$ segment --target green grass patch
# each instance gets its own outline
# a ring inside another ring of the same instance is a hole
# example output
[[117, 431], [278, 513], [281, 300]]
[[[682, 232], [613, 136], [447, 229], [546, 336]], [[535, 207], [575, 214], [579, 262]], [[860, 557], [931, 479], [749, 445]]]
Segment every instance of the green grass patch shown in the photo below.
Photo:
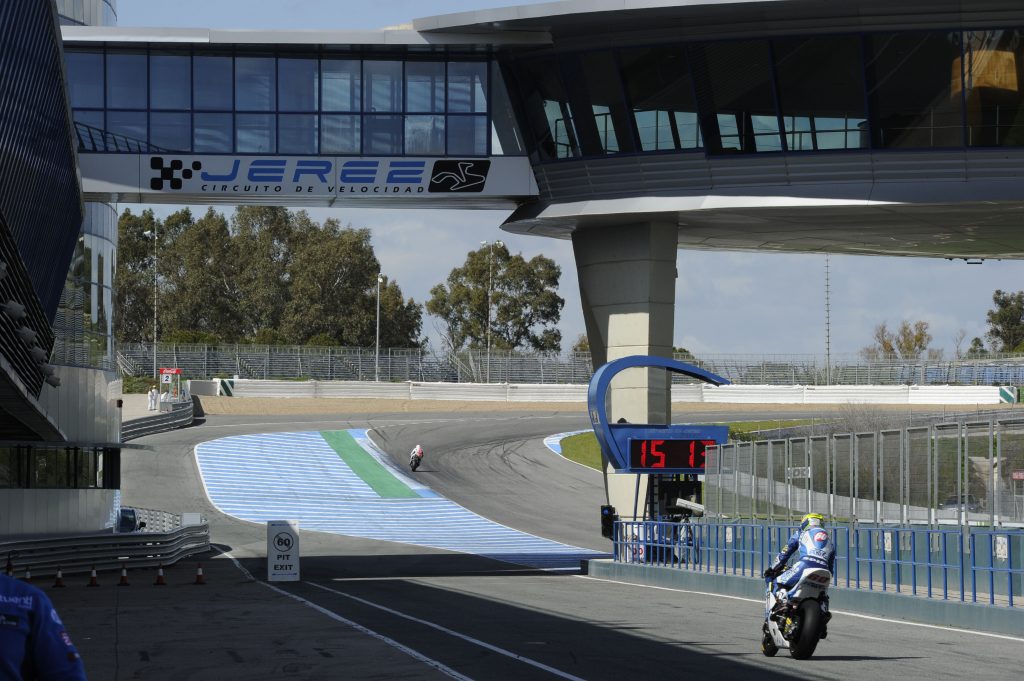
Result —
[[589, 432], [570, 436], [561, 440], [562, 455], [570, 460], [598, 470], [603, 470], [600, 447], [593, 432]]
[[153, 385], [159, 382], [151, 377], [131, 376], [124, 376], [122, 379], [122, 393], [127, 394], [147, 393]]
[[729, 423], [729, 441], [750, 441], [758, 438], [757, 432], [761, 431], [803, 426], [812, 425], [813, 421], [808, 419], [796, 419], [792, 420], [769, 420]]
[[320, 435], [349, 467], [378, 494], [383, 498], [413, 498], [418, 496], [415, 492], [389, 472], [384, 466], [357, 444], [350, 434], [345, 431], [321, 431]]

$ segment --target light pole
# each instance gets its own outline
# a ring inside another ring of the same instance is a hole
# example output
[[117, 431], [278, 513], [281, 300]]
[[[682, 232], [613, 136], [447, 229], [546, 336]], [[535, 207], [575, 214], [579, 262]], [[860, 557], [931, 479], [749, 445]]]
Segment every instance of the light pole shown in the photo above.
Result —
[[493, 248], [496, 244], [499, 247], [504, 247], [503, 241], [498, 240], [492, 243], [483, 240], [480, 245], [488, 247], [488, 283], [486, 299], [486, 361], [487, 365], [486, 370], [486, 382], [489, 383], [490, 358], [491, 340], [490, 313], [491, 309], [491, 294], [493, 282], [493, 270], [492, 266], [493, 254]]
[[143, 233], [145, 237], [152, 238], [153, 244], [153, 348], [153, 376], [154, 380], [158, 380], [157, 367], [157, 327], [158, 313], [157, 308], [158, 290], [157, 267], [157, 227], [155, 222], [153, 230], [148, 230]]
[[377, 290], [376, 313], [376, 331], [375, 354], [375, 381], [379, 381], [379, 360], [380, 338], [380, 301], [381, 285], [383, 281], [383, 275], [378, 272], [377, 279]]

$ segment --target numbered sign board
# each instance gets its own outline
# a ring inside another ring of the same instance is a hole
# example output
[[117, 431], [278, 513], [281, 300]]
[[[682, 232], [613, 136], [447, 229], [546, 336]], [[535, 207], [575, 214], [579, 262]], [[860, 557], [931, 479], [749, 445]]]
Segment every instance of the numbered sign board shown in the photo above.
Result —
[[611, 424], [609, 429], [613, 445], [626, 455], [625, 466], [618, 467], [618, 472], [635, 473], [651, 473], [700, 475], [705, 473], [705, 452], [707, 448], [728, 441], [728, 426], [677, 424], [660, 426], [653, 425]]
[[728, 384], [727, 380], [697, 367], [667, 358], [652, 356], [630, 356], [609, 362], [595, 372], [588, 389], [588, 410], [591, 422], [605, 457], [619, 473], [654, 473], [699, 475], [704, 473], [706, 448], [726, 442], [728, 438], [728, 426], [676, 424], [663, 425], [647, 424], [610, 423], [606, 409], [607, 397], [612, 378], [621, 371], [631, 368], [663, 368], [670, 372], [685, 375], [716, 385]]
[[267, 522], [267, 563], [268, 581], [300, 581], [299, 558], [299, 526], [298, 521], [281, 520]]

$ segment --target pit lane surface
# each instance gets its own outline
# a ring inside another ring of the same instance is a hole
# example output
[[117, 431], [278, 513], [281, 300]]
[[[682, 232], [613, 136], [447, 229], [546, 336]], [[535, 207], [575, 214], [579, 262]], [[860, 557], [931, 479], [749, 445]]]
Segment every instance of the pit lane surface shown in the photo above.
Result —
[[[220, 583], [232, 581], [218, 559], [217, 581], [189, 608], [187, 599], [175, 606], [181, 622], [149, 627], [154, 630], [179, 627], [180, 646], [145, 645], [145, 623], [131, 627], [139, 642], [129, 646], [127, 630], [112, 642], [95, 626], [97, 610], [75, 605], [74, 594], [58, 603], [71, 632], [95, 630], [86, 642], [76, 635], [92, 678], [277, 678], [266, 660], [290, 651], [312, 669], [282, 678], [630, 679], [690, 676], [703, 679], [853, 679], [1018, 678], [1024, 658], [1022, 642], [836, 614], [828, 638], [810, 662], [763, 658], [758, 649], [761, 604], [742, 600], [604, 582], [583, 577], [539, 572], [473, 556], [400, 544], [303, 532], [303, 583], [278, 585], [284, 594], [237, 578], [221, 596]], [[122, 466], [124, 505], [205, 512], [210, 519], [212, 537], [258, 578], [265, 574], [265, 527], [223, 517], [206, 500], [191, 451], [197, 442], [242, 433], [372, 427], [379, 445], [402, 465], [414, 442], [422, 442], [428, 453], [417, 478], [451, 500], [497, 522], [561, 542], [607, 551], [610, 544], [599, 536], [597, 508], [603, 500], [600, 475], [558, 458], [540, 443], [547, 434], [587, 427], [584, 413], [500, 413], [446, 417], [437, 415], [381, 414], [348, 421], [315, 417], [282, 420], [248, 417], [209, 417], [203, 425], [138, 441], [155, 447], [151, 452], [125, 452]], [[191, 633], [233, 650], [264, 648], [266, 658], [223, 659], [210, 652], [209, 675], [182, 675], [206, 649], [184, 644]], [[126, 589], [117, 609], [151, 592]], [[200, 597], [186, 588], [179, 592], [182, 599]], [[264, 627], [269, 616], [287, 626]]]

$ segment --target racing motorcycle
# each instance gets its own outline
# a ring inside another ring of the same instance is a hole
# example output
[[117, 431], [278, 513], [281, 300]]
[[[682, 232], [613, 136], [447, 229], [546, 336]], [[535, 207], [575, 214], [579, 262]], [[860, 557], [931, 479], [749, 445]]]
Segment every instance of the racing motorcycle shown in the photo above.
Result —
[[411, 471], [415, 472], [421, 463], [424, 455], [424, 449], [418, 445], [411, 451], [409, 463]]
[[830, 618], [826, 593], [832, 578], [832, 573], [826, 568], [808, 567], [803, 569], [799, 579], [792, 589], [778, 591], [776, 574], [766, 578], [766, 597], [765, 606], [766, 620], [763, 626], [762, 651], [765, 656], [772, 657], [782, 648], [786, 648], [795, 659], [807, 659], [812, 656], [820, 639], [827, 635], [827, 624]]

